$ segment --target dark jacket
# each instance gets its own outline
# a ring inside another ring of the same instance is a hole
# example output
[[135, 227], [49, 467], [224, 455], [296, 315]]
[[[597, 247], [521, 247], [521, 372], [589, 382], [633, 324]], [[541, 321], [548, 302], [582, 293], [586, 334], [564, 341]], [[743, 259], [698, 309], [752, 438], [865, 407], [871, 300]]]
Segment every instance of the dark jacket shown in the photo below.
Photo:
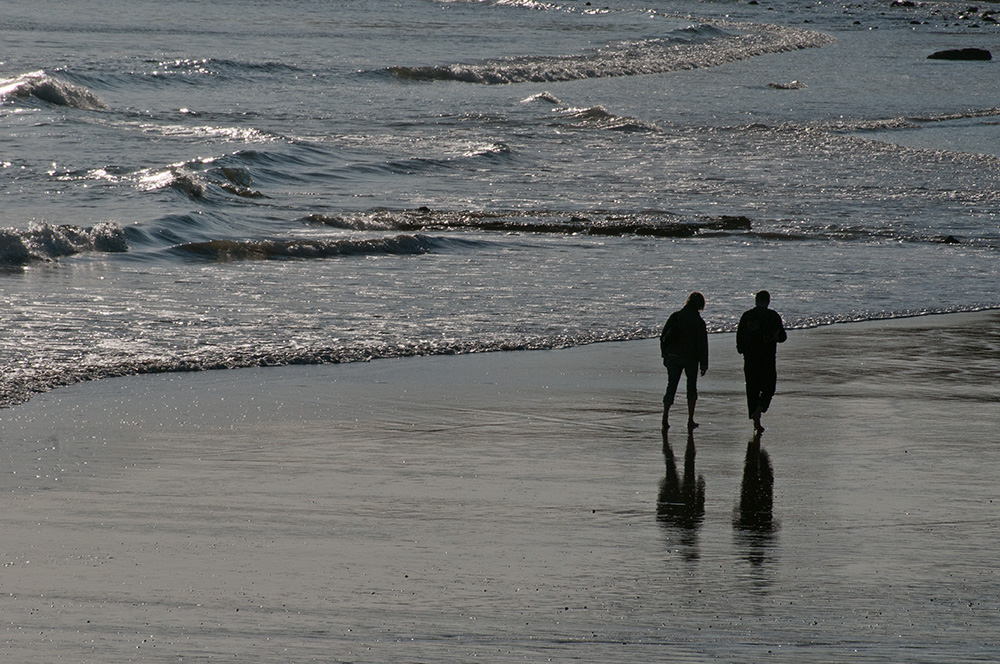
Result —
[[767, 362], [774, 363], [777, 343], [786, 342], [787, 336], [780, 314], [764, 306], [758, 306], [745, 312], [742, 316], [738, 326], [736, 338], [738, 352], [744, 356], [745, 362], [758, 363]]
[[685, 307], [669, 316], [661, 334], [660, 339], [661, 355], [666, 363], [667, 355], [683, 357], [686, 364], [698, 363], [702, 372], [707, 371], [708, 367], [708, 345], [707, 328], [697, 309], [693, 307]]

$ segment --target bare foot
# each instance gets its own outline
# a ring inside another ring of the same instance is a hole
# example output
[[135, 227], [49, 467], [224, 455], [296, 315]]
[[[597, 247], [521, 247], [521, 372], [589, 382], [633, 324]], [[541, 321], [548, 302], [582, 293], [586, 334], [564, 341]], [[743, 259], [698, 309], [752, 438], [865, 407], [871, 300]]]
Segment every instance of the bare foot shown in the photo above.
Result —
[[688, 428], [690, 429], [694, 429], [700, 426], [699, 425], [698, 423], [692, 420], [688, 420]]

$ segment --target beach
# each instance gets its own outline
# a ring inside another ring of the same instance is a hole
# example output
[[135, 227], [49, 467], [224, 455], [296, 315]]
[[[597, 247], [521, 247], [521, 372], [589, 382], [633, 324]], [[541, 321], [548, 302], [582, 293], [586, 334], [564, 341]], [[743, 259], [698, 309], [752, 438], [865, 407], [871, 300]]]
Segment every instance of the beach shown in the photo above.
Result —
[[[0, 659], [5, 662], [543, 662], [998, 662], [997, 545], [1000, 137], [993, 61], [928, 58], [943, 51], [1000, 52], [1000, 25], [995, 9], [950, 3], [453, 0], [228, 1], [159, 3], [5, 0], [0, 26], [0, 486], [6, 523], [0, 553]], [[660, 412], [666, 379], [655, 337], [693, 290], [705, 294], [712, 356], [690, 436], [680, 402], [665, 437]], [[754, 439], [733, 332], [759, 289], [770, 291], [791, 337], [778, 350], [778, 394]]]
[[363, 363], [138, 376], [73, 385], [0, 412], [5, 530], [0, 589], [4, 660], [23, 662], [226, 661], [253, 662], [585, 661], [984, 662], [999, 653], [1000, 579], [995, 564], [998, 522], [1000, 312], [987, 311], [792, 329], [778, 356], [778, 389], [757, 448], [746, 415], [740, 361], [732, 334], [710, 334], [710, 370], [699, 382], [698, 428], [688, 437], [679, 403], [666, 439], [659, 428], [664, 377], [656, 340], [606, 343], [566, 349], [379, 360]]

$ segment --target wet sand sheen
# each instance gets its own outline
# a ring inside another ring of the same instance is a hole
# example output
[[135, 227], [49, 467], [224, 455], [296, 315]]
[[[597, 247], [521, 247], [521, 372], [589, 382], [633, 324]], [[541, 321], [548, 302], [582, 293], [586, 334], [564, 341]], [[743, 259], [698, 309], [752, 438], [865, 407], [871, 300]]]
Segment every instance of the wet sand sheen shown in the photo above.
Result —
[[678, 421], [663, 440], [659, 404], [665, 378], [654, 341], [598, 345], [567, 350], [381, 361], [368, 364], [157, 376], [112, 380], [60, 390], [3, 413], [5, 522], [0, 608], [6, 629], [4, 652], [22, 662], [234, 659], [241, 662], [542, 660], [607, 661], [985, 661], [999, 651], [1000, 585], [994, 557], [999, 522], [997, 501], [1000, 313], [986, 312], [796, 330], [779, 350], [779, 386], [759, 449], [752, 444], [732, 334], [712, 336], [711, 371], [700, 381], [699, 428], [690, 439]]

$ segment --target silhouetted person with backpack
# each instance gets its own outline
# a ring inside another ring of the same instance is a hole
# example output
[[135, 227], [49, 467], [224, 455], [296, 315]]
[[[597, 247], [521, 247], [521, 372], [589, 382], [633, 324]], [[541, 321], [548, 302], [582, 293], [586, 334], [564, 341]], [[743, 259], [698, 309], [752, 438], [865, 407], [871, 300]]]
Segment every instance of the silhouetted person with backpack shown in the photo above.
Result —
[[673, 403], [682, 372], [687, 376], [688, 427], [692, 429], [699, 425], [693, 420], [697, 398], [697, 380], [699, 369], [702, 376], [708, 371], [708, 349], [707, 328], [699, 312], [705, 308], [705, 297], [699, 292], [692, 292], [681, 310], [675, 312], [668, 318], [660, 337], [660, 347], [664, 365], [668, 372], [668, 382], [666, 392], [663, 398], [664, 410], [662, 423], [664, 429], [669, 427], [668, 421], [669, 409]]
[[776, 389], [776, 344], [786, 341], [787, 337], [780, 314], [768, 308], [771, 296], [765, 289], [755, 295], [755, 307], [745, 312], [740, 319], [736, 335], [737, 349], [744, 359], [744, 371], [749, 417], [753, 420], [755, 431], [762, 432], [764, 429], [760, 421], [761, 414], [767, 411]]

